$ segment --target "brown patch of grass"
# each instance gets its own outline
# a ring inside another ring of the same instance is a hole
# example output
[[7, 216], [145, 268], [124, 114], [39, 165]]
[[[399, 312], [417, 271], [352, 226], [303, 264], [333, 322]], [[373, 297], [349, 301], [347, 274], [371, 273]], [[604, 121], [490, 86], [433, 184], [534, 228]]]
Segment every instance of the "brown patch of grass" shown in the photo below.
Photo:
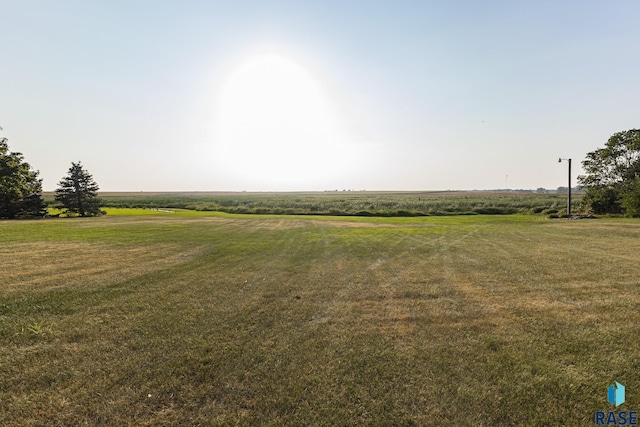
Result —
[[319, 221], [316, 220], [311, 223], [320, 226], [328, 226], [342, 228], [386, 228], [395, 227], [395, 225], [386, 223], [376, 223], [360, 221], [350, 221], [346, 220], [340, 221], [329, 220]]
[[244, 219], [248, 225], [252, 227], [273, 230], [278, 230], [308, 228], [311, 224], [318, 227], [355, 228], [385, 228], [396, 227], [396, 225], [385, 223], [379, 223], [359, 221], [320, 219], [307, 219], [296, 216], [286, 217], [274, 216], [270, 218], [263, 218], [259, 220], [253, 219], [248, 217]]
[[107, 244], [80, 242], [34, 242], [32, 243], [14, 243], [3, 245], [0, 249], [0, 257], [3, 261], [4, 274], [3, 278], [4, 282], [3, 291], [8, 292], [47, 291], [58, 288], [65, 288], [105, 281], [115, 281], [165, 268], [169, 268], [177, 262], [184, 262], [198, 253], [198, 248], [186, 250], [178, 245], [163, 244], [129, 247], [115, 247]]

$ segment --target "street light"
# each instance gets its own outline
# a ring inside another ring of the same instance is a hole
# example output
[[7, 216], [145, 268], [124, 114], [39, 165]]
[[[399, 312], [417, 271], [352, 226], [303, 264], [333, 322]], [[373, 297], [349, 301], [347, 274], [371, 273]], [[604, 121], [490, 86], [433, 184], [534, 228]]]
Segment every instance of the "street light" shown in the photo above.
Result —
[[558, 161], [560, 163], [564, 160], [568, 161], [568, 193], [567, 212], [567, 216], [570, 217], [571, 215], [571, 158], [567, 159], [559, 158]]

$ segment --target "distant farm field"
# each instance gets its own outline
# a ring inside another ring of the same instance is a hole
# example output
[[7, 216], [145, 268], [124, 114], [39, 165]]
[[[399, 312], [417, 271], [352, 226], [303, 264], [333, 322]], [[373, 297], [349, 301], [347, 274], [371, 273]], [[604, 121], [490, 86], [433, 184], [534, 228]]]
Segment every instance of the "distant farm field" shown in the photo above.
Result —
[[[412, 192], [328, 191], [321, 192], [259, 193], [237, 192], [112, 192], [99, 193], [104, 206], [115, 208], [170, 208], [245, 214], [309, 215], [402, 217], [440, 215], [509, 214], [523, 213], [553, 215], [566, 213], [567, 193], [539, 193], [530, 191], [476, 192], [450, 191]], [[572, 208], [575, 213], [580, 208], [583, 193], [576, 193], [572, 200]], [[53, 203], [53, 193], [45, 193], [45, 198], [49, 203]]]
[[617, 381], [627, 388], [626, 410], [640, 410], [640, 256], [640, 221], [631, 219], [555, 220], [533, 215], [424, 216], [407, 218], [255, 215], [113, 209], [104, 217], [0, 222], [0, 385], [0, 426], [71, 425], [388, 425], [517, 426], [594, 425], [594, 412], [614, 409], [607, 401], [607, 387]]

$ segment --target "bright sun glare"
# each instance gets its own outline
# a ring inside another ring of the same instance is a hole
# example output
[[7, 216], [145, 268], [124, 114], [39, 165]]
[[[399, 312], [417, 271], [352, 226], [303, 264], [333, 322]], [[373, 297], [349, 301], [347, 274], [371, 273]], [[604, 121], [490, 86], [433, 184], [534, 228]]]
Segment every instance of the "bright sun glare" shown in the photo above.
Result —
[[353, 153], [345, 135], [330, 104], [320, 85], [306, 69], [290, 59], [274, 54], [263, 54], [251, 58], [233, 71], [222, 88], [218, 101], [216, 124], [217, 158], [228, 174], [251, 186], [269, 186], [273, 189], [295, 186], [311, 186], [334, 181], [329, 179], [344, 175], [348, 170]]

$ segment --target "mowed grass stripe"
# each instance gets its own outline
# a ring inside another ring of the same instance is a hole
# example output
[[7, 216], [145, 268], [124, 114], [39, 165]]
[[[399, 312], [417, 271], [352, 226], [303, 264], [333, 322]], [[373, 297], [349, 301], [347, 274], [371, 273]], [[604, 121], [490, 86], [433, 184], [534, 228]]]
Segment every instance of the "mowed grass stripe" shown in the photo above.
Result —
[[[616, 378], [630, 389], [639, 384], [637, 351], [616, 344], [638, 337], [636, 275], [639, 269], [627, 252], [637, 247], [634, 238], [624, 238], [612, 245], [608, 237], [638, 233], [638, 223], [630, 220], [550, 221], [529, 217], [415, 218], [358, 220], [275, 217], [156, 215], [101, 218], [94, 221], [2, 222], [3, 248], [38, 243], [32, 228], [39, 228], [43, 242], [109, 245], [134, 253], [154, 246], [171, 248], [171, 257], [159, 251], [156, 263], [140, 257], [140, 264], [154, 264], [152, 269], [122, 269], [120, 276], [103, 276], [90, 268], [79, 269], [72, 286], [40, 288], [14, 270], [23, 268], [6, 249], [1, 253], [12, 274], [11, 292], [3, 290], [0, 302], [2, 379], [0, 422], [9, 425], [85, 424], [126, 425], [226, 425], [230, 424], [379, 425], [581, 425], [592, 421], [593, 411], [607, 409], [603, 389]], [[608, 248], [607, 266], [585, 255], [597, 244]], [[40, 265], [54, 268], [59, 258], [39, 256]], [[629, 407], [637, 406], [637, 398], [628, 394]]]

